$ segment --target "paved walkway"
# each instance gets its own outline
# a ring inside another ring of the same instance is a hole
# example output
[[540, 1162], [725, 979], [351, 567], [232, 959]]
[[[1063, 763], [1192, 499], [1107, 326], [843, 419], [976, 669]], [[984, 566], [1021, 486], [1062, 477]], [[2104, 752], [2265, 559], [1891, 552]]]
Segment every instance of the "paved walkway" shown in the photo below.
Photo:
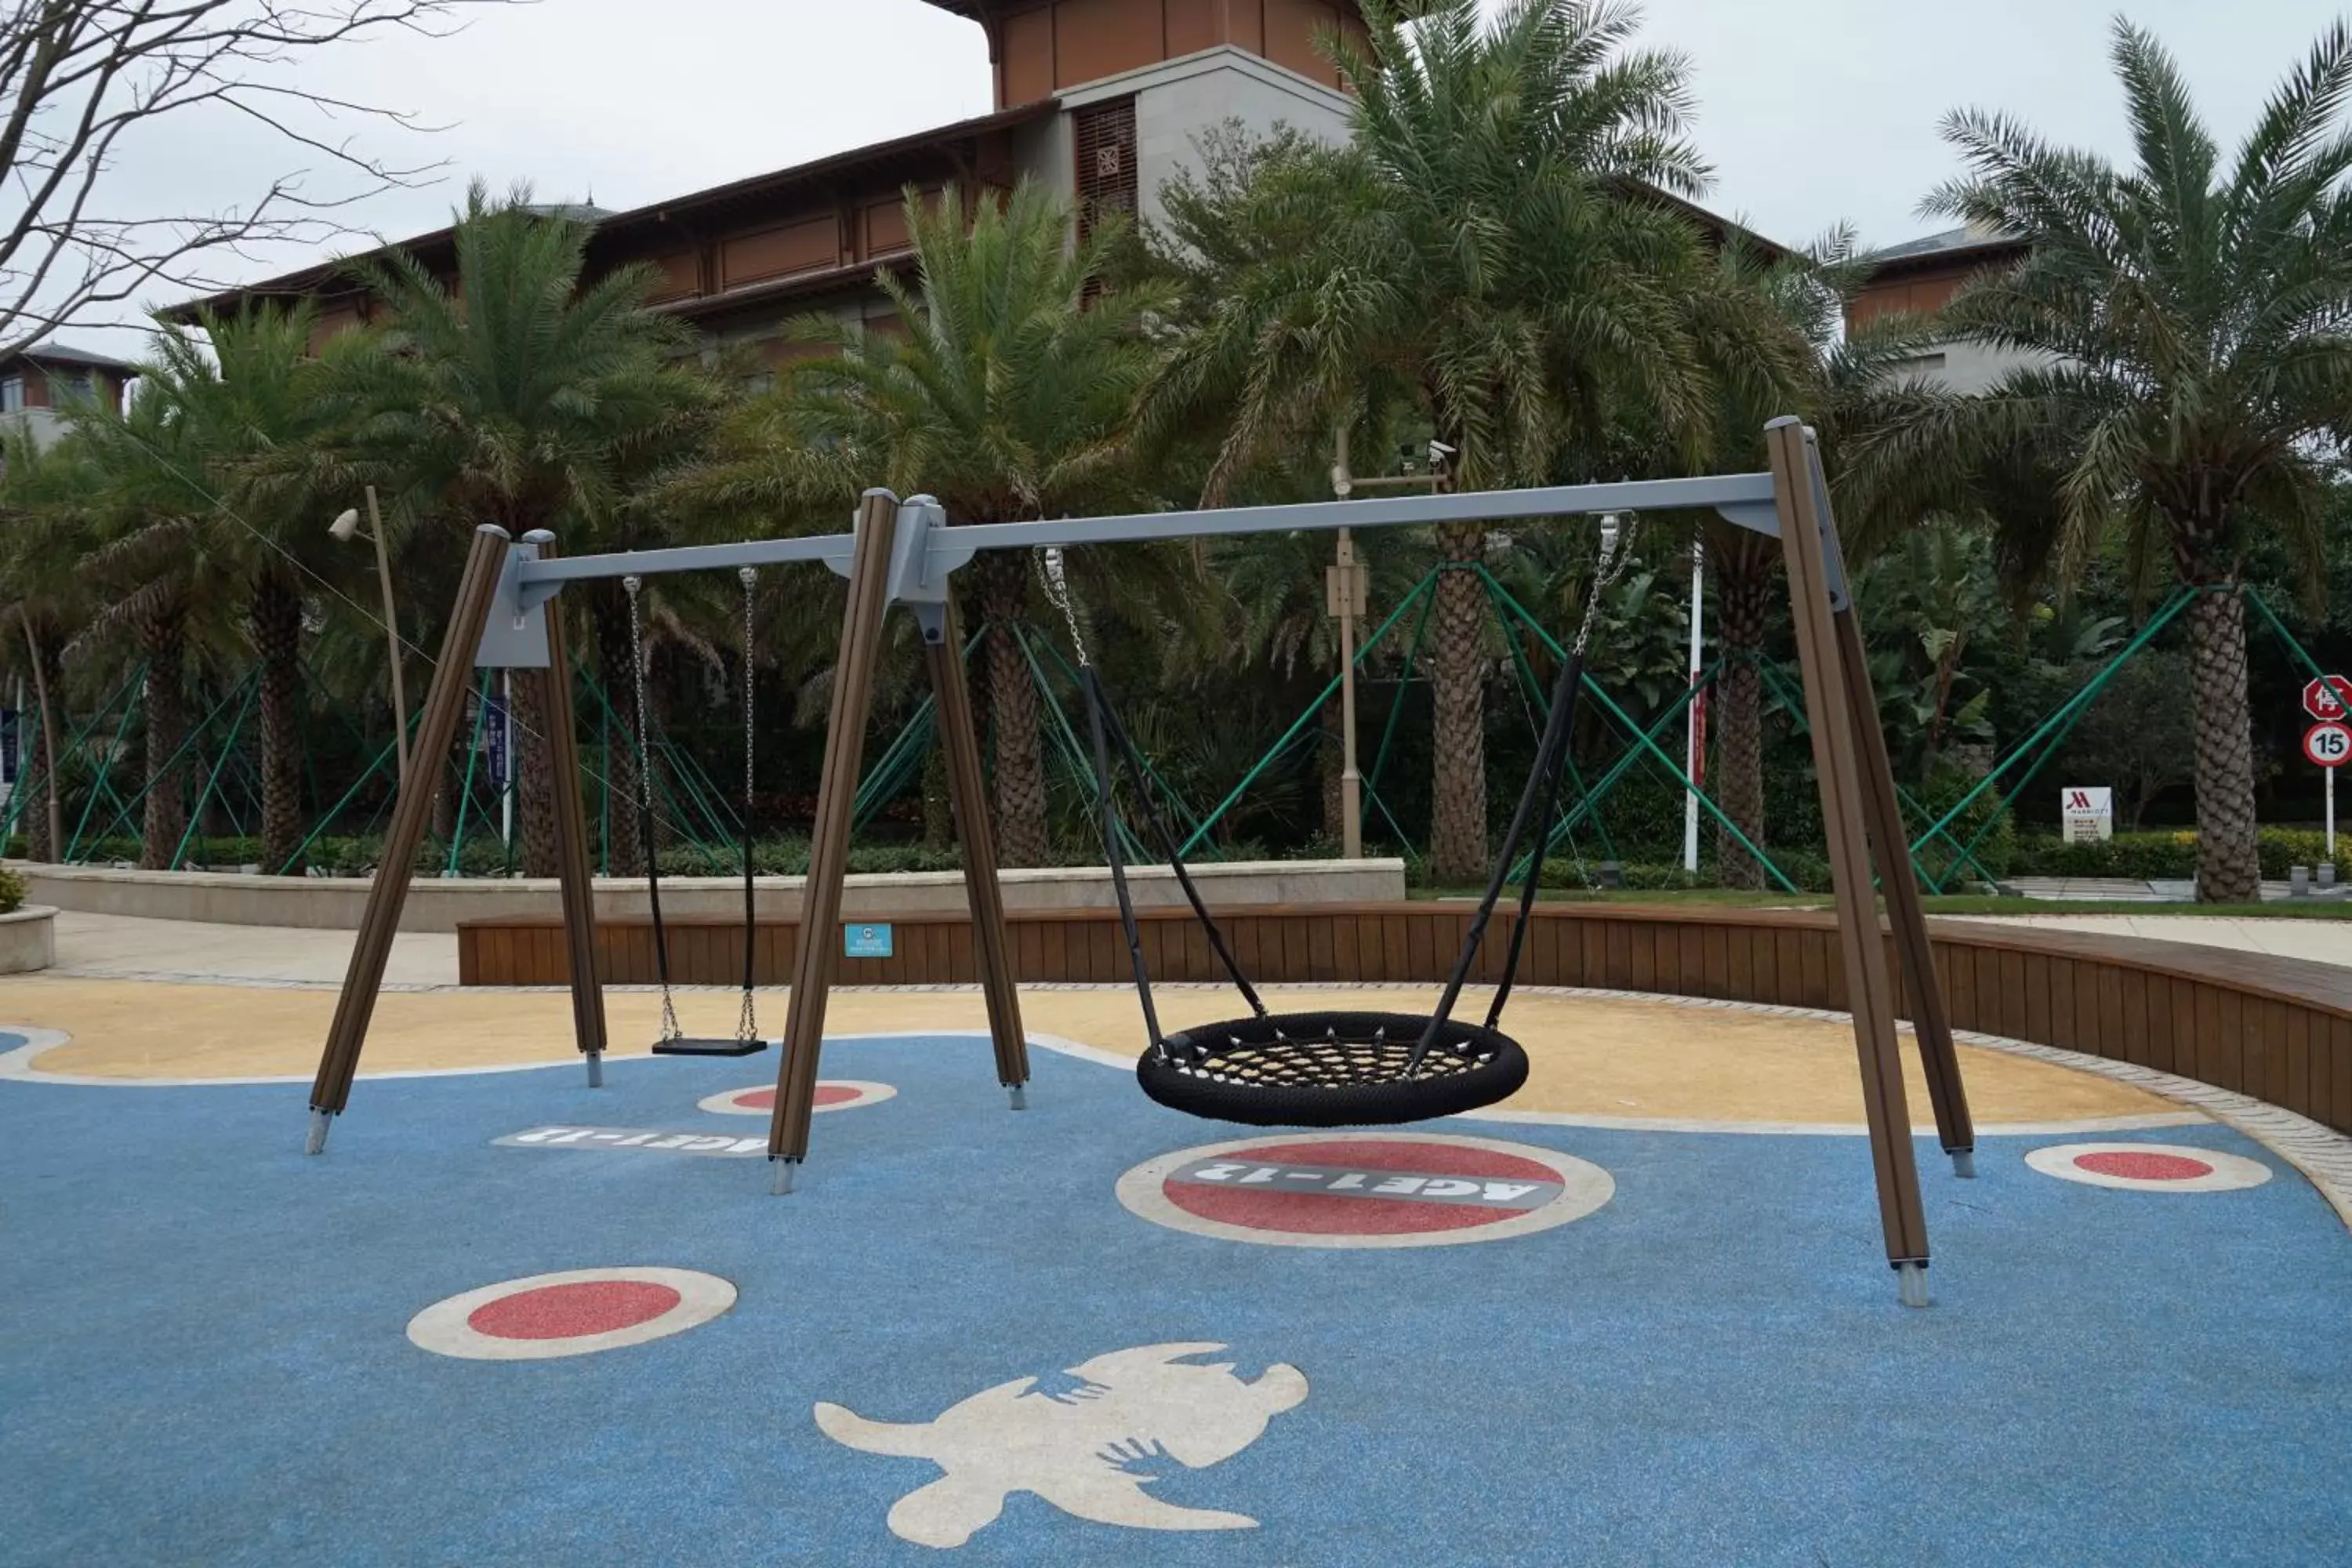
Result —
[[[201, 981], [271, 984], [339, 986], [346, 973], [356, 933], [346, 931], [210, 924], [68, 911], [57, 917], [57, 967], [48, 973], [58, 976]], [[403, 933], [396, 935], [386, 973], [387, 985], [404, 988], [457, 984], [457, 939], [454, 934]]]
[[1975, 921], [2140, 937], [2263, 953], [2352, 967], [2352, 920], [2276, 918], [2233, 918], [2179, 915], [2085, 915], [2039, 914], [2020, 916], [1953, 917]]
[[[350, 931], [205, 924], [65, 911], [58, 918], [58, 976], [298, 986], [339, 987], [348, 964], [354, 934]], [[2352, 920], [2042, 914], [1958, 918], [2152, 938], [2352, 966]], [[457, 937], [447, 934], [397, 934], [386, 975], [387, 988], [409, 990], [457, 985]]]

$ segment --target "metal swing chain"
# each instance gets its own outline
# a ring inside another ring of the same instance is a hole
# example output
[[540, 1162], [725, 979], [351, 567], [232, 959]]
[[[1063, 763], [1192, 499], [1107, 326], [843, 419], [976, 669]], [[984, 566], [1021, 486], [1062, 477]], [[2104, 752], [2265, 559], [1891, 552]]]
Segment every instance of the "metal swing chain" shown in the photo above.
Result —
[[1048, 547], [1040, 552], [1039, 563], [1041, 575], [1048, 599], [1060, 613], [1066, 624], [1075, 652], [1077, 665], [1082, 669], [1090, 668], [1090, 661], [1066, 579], [1063, 550], [1059, 547]]
[[[754, 597], [759, 574], [756, 568], [746, 566], [738, 571], [743, 592], [742, 615], [743, 816], [743, 848], [747, 890], [754, 875], [752, 822], [755, 748], [754, 659], [755, 647]], [[747, 1041], [758, 1037], [751, 970], [747, 963], [737, 1038]], [[753, 912], [751, 897], [746, 895], [747, 945], [752, 939], [751, 923]]]
[[1604, 525], [1595, 577], [1576, 638], [1570, 652], [1580, 657], [1585, 652], [1597, 624], [1603, 594], [1617, 582], [1634, 552], [1633, 546], [1641, 527], [1642, 516], [1638, 513], [1612, 525]]
[[[630, 616], [630, 646], [635, 699], [635, 739], [639, 774], [639, 804], [648, 819], [654, 806], [649, 755], [647, 686], [641, 610], [642, 578], [631, 574], [623, 579]], [[672, 994], [665, 974], [661, 991], [661, 1029], [663, 1040], [678, 1039], [683, 1034], [676, 1014]], [[647, 834], [648, 877], [657, 875], [657, 868], [651, 861], [656, 848]]]

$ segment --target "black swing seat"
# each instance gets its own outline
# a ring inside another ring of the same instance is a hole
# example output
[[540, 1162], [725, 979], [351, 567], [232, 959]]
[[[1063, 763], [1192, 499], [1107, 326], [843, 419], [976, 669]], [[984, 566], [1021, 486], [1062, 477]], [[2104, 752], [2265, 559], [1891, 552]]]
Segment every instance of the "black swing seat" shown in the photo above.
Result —
[[652, 1047], [653, 1054], [659, 1056], [722, 1058], [740, 1058], [760, 1053], [767, 1048], [767, 1041], [761, 1038], [718, 1038], [678, 1037], [657, 1041]]
[[1431, 1020], [1424, 1015], [1323, 1012], [1271, 1016], [1202, 1026], [1166, 1037], [1161, 1048], [1148, 1050], [1138, 1063], [1138, 1079], [1148, 1097], [1170, 1109], [1195, 1116], [1255, 1126], [1331, 1127], [1393, 1125], [1477, 1110], [1506, 1099], [1525, 1084], [1530, 1067], [1521, 1046], [1496, 1030], [1447, 1019], [1417, 1067], [1408, 1065]]

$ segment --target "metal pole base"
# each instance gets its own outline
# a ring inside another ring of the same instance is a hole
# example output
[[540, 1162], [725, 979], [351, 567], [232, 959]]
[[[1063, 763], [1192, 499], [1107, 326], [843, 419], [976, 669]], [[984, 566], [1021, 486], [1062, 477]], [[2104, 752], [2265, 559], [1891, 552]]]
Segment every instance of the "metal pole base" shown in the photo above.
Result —
[[1931, 1305], [1927, 1285], [1926, 1264], [1922, 1262], [1903, 1262], [1895, 1265], [1898, 1280], [1898, 1292], [1901, 1304], [1909, 1308], [1925, 1308]]
[[1011, 1110], [1019, 1111], [1026, 1109], [1025, 1085], [1015, 1084], [1007, 1086]]
[[1973, 1150], [1957, 1150], [1950, 1152], [1955, 1177], [1961, 1179], [1973, 1179], [1977, 1175]]
[[791, 1194], [794, 1188], [795, 1174], [799, 1161], [788, 1158], [772, 1159], [772, 1195], [782, 1196]]
[[588, 1088], [596, 1089], [604, 1087], [604, 1070], [601, 1052], [585, 1053]]
[[321, 1110], [312, 1109], [305, 1147], [305, 1154], [315, 1156], [324, 1152], [332, 1120], [332, 1114]]

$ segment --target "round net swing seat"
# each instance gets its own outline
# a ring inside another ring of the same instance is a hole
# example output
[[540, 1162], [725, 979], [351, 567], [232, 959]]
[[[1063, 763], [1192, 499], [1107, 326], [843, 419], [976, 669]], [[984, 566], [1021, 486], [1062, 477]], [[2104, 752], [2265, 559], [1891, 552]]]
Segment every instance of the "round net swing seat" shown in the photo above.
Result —
[[1502, 1100], [1523, 1087], [1530, 1067], [1518, 1043], [1495, 1030], [1447, 1019], [1417, 1067], [1408, 1064], [1430, 1021], [1426, 1016], [1332, 1012], [1282, 1015], [1205, 1025], [1165, 1037], [1163, 1051], [1148, 1050], [1138, 1064], [1138, 1081], [1152, 1100], [1186, 1114], [1255, 1126], [1339, 1127], [1399, 1124], [1476, 1110]]

